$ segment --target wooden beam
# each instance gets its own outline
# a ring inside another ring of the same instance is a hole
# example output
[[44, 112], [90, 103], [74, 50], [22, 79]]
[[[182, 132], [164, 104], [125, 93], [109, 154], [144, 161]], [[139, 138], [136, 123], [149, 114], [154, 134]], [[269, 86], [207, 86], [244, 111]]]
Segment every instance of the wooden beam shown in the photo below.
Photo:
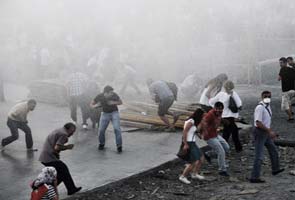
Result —
[[[145, 123], [154, 125], [165, 126], [164, 122], [157, 116], [143, 115], [131, 113], [127, 113], [121, 112], [120, 115], [120, 117], [122, 120], [134, 122]], [[175, 125], [175, 127], [179, 128], [183, 128], [184, 122], [184, 121], [179, 120]], [[171, 123], [174, 121], [171, 119], [169, 119], [170, 123]]]

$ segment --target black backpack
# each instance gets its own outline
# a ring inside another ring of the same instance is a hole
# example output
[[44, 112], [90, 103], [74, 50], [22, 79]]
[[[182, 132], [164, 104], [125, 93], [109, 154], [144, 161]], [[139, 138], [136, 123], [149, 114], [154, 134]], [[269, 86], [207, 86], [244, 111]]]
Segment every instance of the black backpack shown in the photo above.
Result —
[[232, 96], [233, 95], [230, 95], [229, 100], [229, 104], [228, 108], [232, 111], [230, 112], [237, 113], [238, 113], [238, 108], [234, 99]]
[[178, 89], [177, 85], [173, 82], [166, 82], [169, 88], [172, 92], [174, 96], [174, 99], [177, 100]]

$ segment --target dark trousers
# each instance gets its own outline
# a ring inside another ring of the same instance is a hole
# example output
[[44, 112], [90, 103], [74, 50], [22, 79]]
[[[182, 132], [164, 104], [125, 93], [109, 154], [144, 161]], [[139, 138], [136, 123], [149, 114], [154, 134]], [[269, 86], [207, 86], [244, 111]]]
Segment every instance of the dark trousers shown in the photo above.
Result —
[[19, 134], [18, 129], [21, 129], [25, 134], [26, 144], [27, 148], [32, 148], [33, 144], [33, 141], [30, 127], [26, 124], [28, 123], [16, 121], [8, 118], [7, 122], [7, 126], [8, 126], [11, 132], [11, 136], [9, 136], [3, 139], [2, 142], [2, 146], [5, 146], [11, 143], [19, 138]]
[[273, 141], [268, 134], [264, 131], [260, 129], [256, 128], [254, 128], [253, 133], [254, 138], [255, 154], [254, 163], [251, 176], [252, 179], [260, 178], [261, 166], [262, 162], [264, 158], [264, 145], [267, 149], [270, 157], [272, 169], [273, 172], [278, 170], [280, 169], [278, 152], [276, 147]]
[[50, 166], [55, 168], [57, 172], [57, 178], [58, 186], [62, 181], [67, 189], [68, 193], [75, 191], [76, 187], [73, 180], [68, 168], [66, 164], [61, 161], [53, 161], [55, 162], [43, 163], [42, 161], [42, 164], [48, 167]]
[[77, 122], [77, 107], [79, 106], [81, 110], [82, 116], [82, 118], [83, 124], [87, 124], [87, 119], [89, 116], [89, 105], [86, 105], [90, 103], [88, 102], [87, 102], [86, 98], [82, 95], [78, 96], [71, 96], [70, 99], [69, 103], [71, 114], [71, 119], [76, 122]]
[[228, 117], [230, 118], [222, 118], [227, 121], [223, 124], [224, 126], [223, 134], [223, 138], [228, 142], [229, 139], [232, 134], [232, 139], [234, 143], [235, 147], [235, 148], [237, 152], [242, 151], [242, 146], [239, 137], [239, 133], [238, 128], [235, 123], [235, 119], [232, 117]]

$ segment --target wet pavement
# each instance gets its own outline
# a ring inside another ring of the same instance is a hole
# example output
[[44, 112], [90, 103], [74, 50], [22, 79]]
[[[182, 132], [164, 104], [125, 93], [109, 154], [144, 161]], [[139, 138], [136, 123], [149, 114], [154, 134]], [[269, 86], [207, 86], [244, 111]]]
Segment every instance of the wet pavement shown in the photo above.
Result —
[[[75, 146], [73, 150], [66, 151], [61, 153], [61, 158], [68, 166], [75, 182], [77, 186], [82, 186], [84, 191], [97, 187], [146, 170], [161, 164], [174, 158], [180, 141], [181, 135], [176, 133], [158, 133], [140, 131], [132, 132], [123, 132], [123, 154], [118, 154], [116, 150], [114, 135], [111, 127], [109, 127], [106, 137], [106, 149], [103, 151], [97, 151], [97, 130], [82, 131], [80, 126], [78, 130], [70, 140]], [[58, 107], [46, 104], [39, 103], [34, 112], [30, 113], [28, 118], [30, 127], [31, 127], [34, 141], [34, 147], [38, 148], [39, 152], [29, 153], [26, 151], [24, 134], [20, 131], [20, 136], [18, 140], [5, 147], [5, 149], [0, 155], [0, 199], [13, 200], [25, 200], [29, 199], [30, 189], [29, 183], [36, 178], [43, 166], [38, 160], [39, 155], [44, 141], [46, 137], [53, 129], [58, 128], [70, 120], [68, 107]], [[8, 101], [4, 103], [0, 103], [0, 138], [7, 137], [10, 133], [6, 125], [7, 113], [17, 100], [24, 99], [27, 93], [16, 93], [7, 94]], [[59, 188], [61, 198], [66, 198], [66, 190], [62, 183]]]

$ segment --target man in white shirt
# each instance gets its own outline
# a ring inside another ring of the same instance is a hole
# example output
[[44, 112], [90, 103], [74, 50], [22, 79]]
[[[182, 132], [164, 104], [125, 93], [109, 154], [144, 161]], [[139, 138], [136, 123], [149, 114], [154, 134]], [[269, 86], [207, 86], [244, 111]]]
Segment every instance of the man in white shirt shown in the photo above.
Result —
[[260, 178], [261, 165], [263, 160], [264, 154], [264, 145], [268, 150], [271, 162], [272, 170], [272, 175], [276, 175], [284, 171], [284, 169], [280, 168], [278, 152], [276, 147], [273, 141], [276, 137], [276, 133], [274, 133], [270, 127], [271, 123], [272, 112], [270, 107], [271, 97], [271, 92], [267, 91], [263, 91], [261, 95], [262, 101], [256, 106], [254, 116], [254, 128], [253, 132], [254, 138], [255, 153], [254, 164], [251, 175], [250, 182], [253, 183], [264, 183], [265, 181]]
[[18, 139], [19, 135], [18, 129], [21, 129], [25, 134], [26, 144], [28, 152], [29, 151], [37, 151], [37, 149], [33, 149], [33, 141], [30, 127], [28, 125], [27, 116], [29, 112], [34, 110], [37, 103], [34, 99], [30, 99], [30, 100], [16, 104], [9, 112], [8, 115], [7, 125], [9, 128], [11, 132], [11, 136], [9, 136], [3, 139], [1, 145], [2, 148], [7, 145]]

